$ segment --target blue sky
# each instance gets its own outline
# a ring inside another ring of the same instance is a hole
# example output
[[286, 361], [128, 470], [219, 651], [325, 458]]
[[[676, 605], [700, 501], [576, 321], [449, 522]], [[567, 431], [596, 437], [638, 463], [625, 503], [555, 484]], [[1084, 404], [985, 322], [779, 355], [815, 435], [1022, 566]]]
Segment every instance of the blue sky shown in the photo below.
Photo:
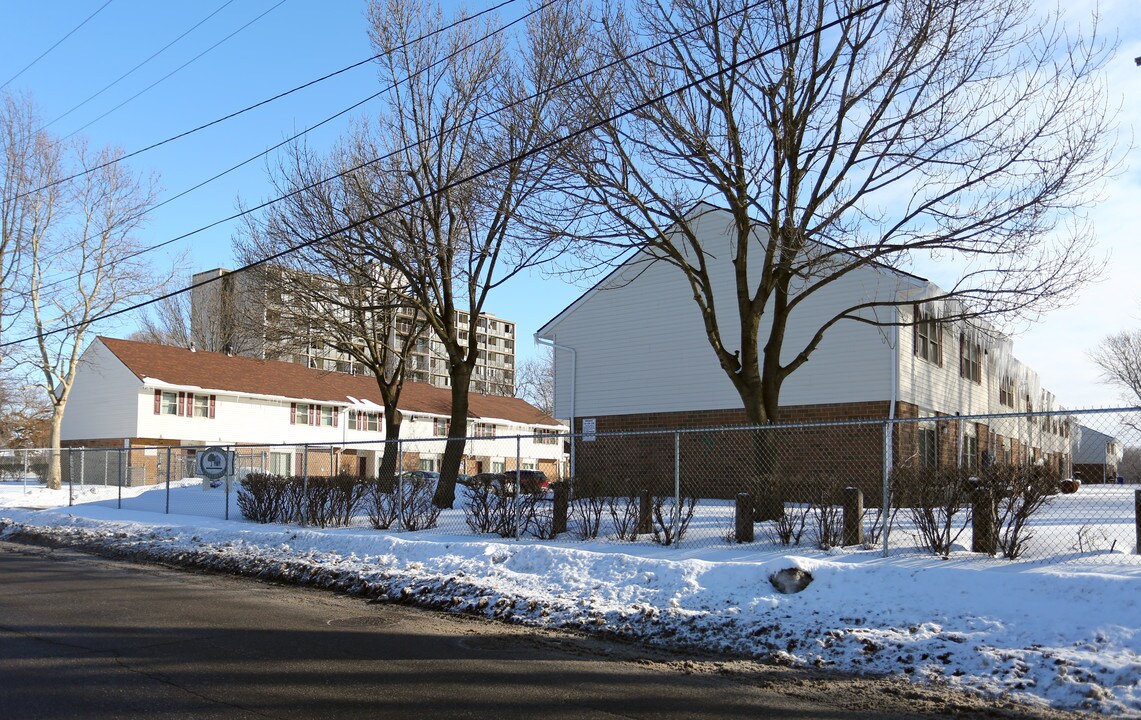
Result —
[[[80, 129], [95, 146], [116, 145], [130, 152], [202, 124], [370, 56], [364, 17], [365, 2], [342, 0], [318, 3], [301, 0], [215, 0], [199, 3], [112, 0], [89, 21], [13, 81], [6, 89], [30, 92], [53, 133], [64, 136]], [[1040, 372], [1044, 383], [1069, 408], [1118, 403], [1115, 391], [1099, 383], [1085, 355], [1105, 334], [1141, 324], [1137, 268], [1141, 267], [1141, 240], [1136, 229], [1136, 208], [1141, 199], [1141, 151], [1131, 150], [1121, 173], [1109, 184], [1101, 202], [1092, 211], [1102, 250], [1111, 257], [1106, 280], [1081, 292], [1075, 304], [1028, 327], [1015, 338], [1015, 355]], [[131, 160], [133, 169], [158, 175], [164, 201], [372, 95], [378, 90], [372, 69], [367, 65], [284, 99]], [[249, 205], [267, 199], [266, 159], [260, 159], [154, 211], [143, 235], [148, 244], [162, 242], [234, 214], [239, 196]], [[8, 80], [104, 4], [105, 0], [5, 3], [0, 31], [0, 84]], [[1108, 70], [1111, 98], [1121, 105], [1122, 143], [1137, 143], [1134, 134], [1141, 129], [1141, 71], [1131, 59], [1141, 55], [1141, 9], [1135, 1], [1123, 0], [1100, 3], [1104, 29], [1119, 35], [1121, 47]], [[520, 360], [537, 352], [525, 339], [585, 289], [556, 278], [529, 276], [516, 279], [490, 298], [486, 310], [518, 323]], [[180, 241], [153, 257], [162, 266], [185, 251], [188, 272], [233, 265], [230, 223]], [[326, 146], [349, 126], [350, 113], [307, 135], [311, 145]], [[60, 117], [201, 22], [197, 28], [112, 87], [64, 117]], [[523, 8], [511, 6], [500, 12], [512, 20]], [[495, 3], [472, 2], [477, 11]]]

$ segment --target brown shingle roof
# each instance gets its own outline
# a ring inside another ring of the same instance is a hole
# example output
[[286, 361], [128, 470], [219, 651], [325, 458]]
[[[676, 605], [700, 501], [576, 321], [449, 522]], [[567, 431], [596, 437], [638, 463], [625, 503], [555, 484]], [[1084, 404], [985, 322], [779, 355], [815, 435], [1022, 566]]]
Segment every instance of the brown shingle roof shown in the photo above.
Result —
[[[289, 399], [352, 405], [353, 398], [383, 405], [375, 378], [311, 369], [298, 364], [245, 357], [104, 337], [98, 337], [100, 341], [132, 372], [142, 381], [149, 379], [170, 385], [214, 391], [280, 397]], [[559, 425], [557, 421], [522, 399], [472, 393], [469, 397], [469, 418], [494, 418], [533, 425]], [[450, 390], [416, 382], [405, 381], [401, 395], [400, 410], [404, 413], [427, 413], [446, 416], [450, 414]]]

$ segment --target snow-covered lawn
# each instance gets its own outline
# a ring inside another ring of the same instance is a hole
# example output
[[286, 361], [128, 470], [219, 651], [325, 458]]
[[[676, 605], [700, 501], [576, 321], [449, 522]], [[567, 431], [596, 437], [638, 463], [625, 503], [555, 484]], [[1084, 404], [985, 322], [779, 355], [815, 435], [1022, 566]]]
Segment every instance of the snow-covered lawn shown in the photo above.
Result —
[[[68, 507], [68, 492], [10, 482], [0, 484], [0, 537], [48, 535], [70, 542], [115, 547], [126, 552], [401, 599], [539, 625], [600, 629], [642, 640], [741, 653], [773, 661], [865, 672], [898, 674], [989, 694], [1006, 694], [1025, 702], [1096, 711], [1108, 716], [1141, 718], [1141, 567], [1127, 521], [1109, 530], [1116, 542], [1093, 538], [1091, 551], [1070, 553], [1055, 562], [1009, 562], [959, 552], [944, 560], [906, 550], [884, 557], [879, 549], [822, 552], [803, 547], [690, 544], [677, 548], [617, 541], [556, 542], [475, 537], [456, 524], [447, 531], [388, 533], [359, 527], [322, 530], [280, 525], [258, 525], [242, 520], [231, 495], [227, 521], [225, 492], [185, 482], [168, 494], [127, 488], [120, 510], [119, 488], [83, 487]], [[1076, 533], [1116, 491], [1129, 500], [1134, 489], [1106, 487], [1066, 497], [1045, 520]], [[799, 594], [781, 595], [768, 580], [772, 573], [791, 566], [811, 572], [814, 581]]]

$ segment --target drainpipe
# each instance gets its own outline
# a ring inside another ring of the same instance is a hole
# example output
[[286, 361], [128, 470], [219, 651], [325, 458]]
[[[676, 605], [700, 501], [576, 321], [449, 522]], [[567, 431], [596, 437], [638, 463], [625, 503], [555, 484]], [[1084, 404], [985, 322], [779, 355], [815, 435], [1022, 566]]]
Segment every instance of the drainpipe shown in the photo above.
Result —
[[576, 377], [577, 354], [575, 349], [541, 337], [536, 333], [533, 338], [536, 344], [550, 347], [556, 350], [562, 349], [571, 352], [571, 377], [570, 381], [571, 389], [570, 425], [571, 435], [570, 462], [570, 478], [574, 479], [576, 470], [575, 459], [575, 415]]

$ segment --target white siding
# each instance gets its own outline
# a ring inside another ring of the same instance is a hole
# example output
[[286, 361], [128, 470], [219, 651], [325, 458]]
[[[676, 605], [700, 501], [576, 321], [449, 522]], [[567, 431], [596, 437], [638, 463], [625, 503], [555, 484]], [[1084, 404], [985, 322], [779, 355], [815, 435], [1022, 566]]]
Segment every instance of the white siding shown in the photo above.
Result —
[[138, 417], [132, 401], [139, 391], [141, 381], [129, 370], [99, 341], [95, 341], [86, 349], [81, 357], [72, 391], [65, 409], [61, 430], [61, 440], [123, 438], [136, 437]]
[[[741, 401], [710, 347], [698, 309], [682, 271], [666, 263], [634, 261], [606, 280], [545, 329], [545, 337], [576, 350], [574, 416], [741, 408]], [[831, 328], [808, 362], [790, 376], [782, 389], [781, 404], [788, 405], [886, 400], [890, 397], [892, 352], [888, 346], [889, 331], [845, 319]], [[868, 269], [852, 273], [816, 294], [793, 312], [785, 343], [785, 362], [802, 349], [816, 330], [839, 310], [871, 297], [894, 297], [906, 283], [891, 273]], [[727, 260], [711, 267], [724, 343], [732, 350], [737, 339], [732, 264]], [[571, 416], [571, 352], [556, 351], [556, 416]], [[717, 257], [727, 258], [724, 215], [714, 213], [703, 220], [700, 229], [704, 245]], [[761, 322], [760, 341], [763, 345], [769, 326], [767, 317]]]

